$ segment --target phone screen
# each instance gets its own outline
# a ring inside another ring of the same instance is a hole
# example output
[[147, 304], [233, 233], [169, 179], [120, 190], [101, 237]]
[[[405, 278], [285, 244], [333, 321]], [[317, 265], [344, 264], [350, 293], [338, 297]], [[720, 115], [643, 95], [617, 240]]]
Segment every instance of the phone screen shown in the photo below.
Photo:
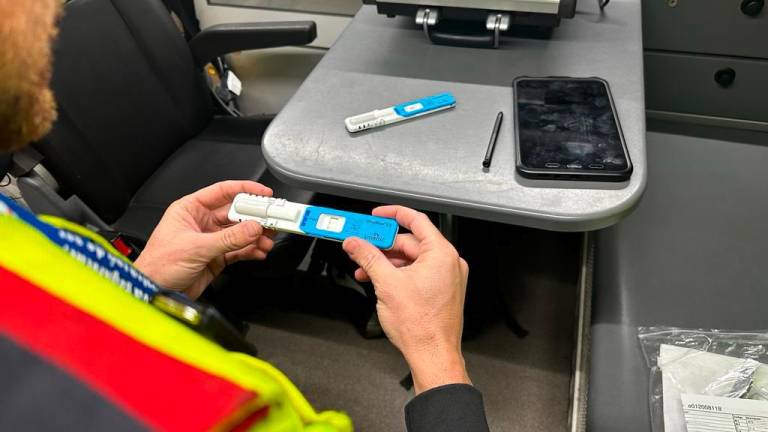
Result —
[[621, 134], [613, 109], [607, 85], [600, 80], [584, 79], [518, 79], [516, 83], [516, 91], [519, 161], [522, 169], [572, 171], [600, 173], [617, 172], [628, 173], [630, 165]]

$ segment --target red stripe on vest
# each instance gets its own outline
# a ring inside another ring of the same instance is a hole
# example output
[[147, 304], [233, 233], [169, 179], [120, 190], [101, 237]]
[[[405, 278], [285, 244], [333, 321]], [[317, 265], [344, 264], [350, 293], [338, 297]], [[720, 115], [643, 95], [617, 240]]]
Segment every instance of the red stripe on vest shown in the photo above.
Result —
[[246, 432], [259, 421], [267, 415], [269, 407], [265, 406], [262, 410], [257, 411], [251, 414], [244, 420], [240, 424], [233, 428], [231, 432]]
[[[207, 430], [221, 423], [255, 397], [254, 393], [161, 353], [124, 334], [94, 317], [55, 297], [15, 274], [0, 267], [0, 330], [12, 339], [67, 371], [144, 423], [156, 429], [186, 431]], [[263, 419], [269, 410], [263, 409], [253, 413]]]

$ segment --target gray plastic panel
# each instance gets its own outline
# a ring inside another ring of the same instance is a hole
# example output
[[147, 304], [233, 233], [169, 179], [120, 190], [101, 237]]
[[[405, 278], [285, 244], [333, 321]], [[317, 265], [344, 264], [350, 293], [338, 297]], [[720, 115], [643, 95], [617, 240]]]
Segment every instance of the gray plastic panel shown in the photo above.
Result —
[[[264, 137], [263, 150], [271, 171], [284, 181], [312, 190], [415, 206], [419, 208], [483, 219], [555, 230], [584, 231], [608, 227], [630, 212], [641, 196], [645, 186], [645, 116], [639, 0], [613, 0], [603, 16], [598, 11], [597, 2], [580, 1], [575, 19], [565, 20], [550, 39], [505, 39], [500, 50], [474, 49], [432, 45], [410, 19], [378, 16], [374, 7], [364, 6], [351, 24], [273, 122]], [[631, 180], [622, 184], [526, 181], [516, 175], [513, 139], [512, 80], [521, 75], [599, 76], [609, 81], [635, 170]], [[345, 131], [344, 118], [444, 91], [451, 91], [458, 99], [457, 108], [414, 120], [354, 135]], [[484, 172], [481, 164], [498, 111], [506, 114], [490, 171]]]
[[[764, 122], [768, 122], [768, 104], [765, 99], [768, 94], [768, 61], [729, 57], [647, 52], [645, 56], [645, 69], [647, 97], [646, 102], [648, 109]], [[728, 87], [721, 87], [714, 79], [716, 71], [729, 67], [736, 72], [735, 82]], [[768, 37], [764, 43], [768, 44]]]
[[[597, 233], [597, 252], [592, 314], [588, 422], [588, 430], [596, 432], [648, 432], [650, 428], [648, 394], [649, 374], [636, 339], [636, 326], [665, 325], [695, 328], [768, 329], [768, 282], [764, 269], [768, 258], [768, 196], [768, 177], [763, 174], [768, 163], [768, 134], [764, 133], [662, 124], [657, 128], [664, 132], [648, 132], [649, 186], [644, 198], [634, 213], [615, 226]], [[680, 127], [688, 128], [687, 134], [706, 132], [706, 136], [686, 136], [676, 134]]]
[[379, 0], [378, 3], [388, 3], [411, 4], [423, 6], [472, 8], [500, 11], [557, 14], [559, 7], [559, 1], [555, 0], [449, 0]]
[[768, 6], [756, 17], [745, 16], [740, 9], [742, 0], [678, 0], [675, 7], [670, 7], [670, 0], [643, 0], [643, 17], [644, 41], [647, 49], [695, 52], [700, 53], [750, 57], [768, 58]]
[[348, 16], [353, 16], [361, 6], [361, 0], [325, 0], [321, 1], [313, 0], [208, 0], [208, 4], [222, 6], [247, 7], [252, 8], [282, 10], [309, 13], [315, 13]]

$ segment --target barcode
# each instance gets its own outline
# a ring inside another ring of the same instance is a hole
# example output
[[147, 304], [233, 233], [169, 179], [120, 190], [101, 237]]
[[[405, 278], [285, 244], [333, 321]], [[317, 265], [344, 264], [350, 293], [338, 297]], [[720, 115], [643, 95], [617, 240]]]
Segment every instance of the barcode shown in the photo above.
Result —
[[691, 403], [687, 405], [688, 410], [689, 409], [706, 410], [711, 411], [715, 411], [722, 412], [723, 410], [722, 406], [712, 405], [697, 403]]

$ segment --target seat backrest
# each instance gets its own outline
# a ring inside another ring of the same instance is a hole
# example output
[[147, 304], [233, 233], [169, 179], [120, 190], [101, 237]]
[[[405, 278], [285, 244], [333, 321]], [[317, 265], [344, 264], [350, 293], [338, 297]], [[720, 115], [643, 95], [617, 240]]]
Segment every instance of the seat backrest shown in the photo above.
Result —
[[0, 153], [0, 182], [1, 184], [10, 169], [11, 161], [11, 154], [6, 154]]
[[175, 150], [206, 127], [214, 112], [203, 76], [195, 66], [190, 52], [183, 37], [160, 0], [73, 0], [67, 4], [60, 25], [60, 34], [55, 46], [52, 85], [58, 104], [59, 117], [50, 136], [35, 146], [45, 157], [43, 162], [66, 191], [76, 194], [107, 222], [112, 222], [124, 212], [131, 198], [140, 187]]

